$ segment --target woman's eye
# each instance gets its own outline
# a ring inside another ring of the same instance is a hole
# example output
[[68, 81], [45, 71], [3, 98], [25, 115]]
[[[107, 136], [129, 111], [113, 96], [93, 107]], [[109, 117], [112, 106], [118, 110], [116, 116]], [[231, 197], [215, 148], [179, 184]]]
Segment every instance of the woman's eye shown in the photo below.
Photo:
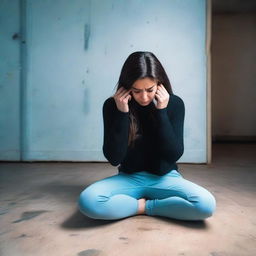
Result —
[[[139, 91], [133, 91], [133, 93], [137, 94], [141, 92]], [[153, 90], [149, 90], [146, 92], [153, 92]]]

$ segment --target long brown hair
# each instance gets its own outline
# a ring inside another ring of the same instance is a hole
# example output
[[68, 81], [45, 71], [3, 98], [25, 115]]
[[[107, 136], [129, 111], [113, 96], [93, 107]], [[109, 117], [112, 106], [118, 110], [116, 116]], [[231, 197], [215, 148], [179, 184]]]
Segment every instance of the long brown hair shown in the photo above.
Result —
[[[169, 94], [173, 94], [172, 88], [168, 77], [162, 65], [155, 55], [150, 52], [146, 52], [138, 51], [130, 54], [126, 60], [123, 65], [117, 85], [117, 91], [120, 87], [124, 87], [126, 90], [130, 90], [134, 82], [139, 79], [148, 78], [155, 79], [159, 83], [163, 84], [163, 85]], [[133, 99], [129, 103], [129, 110], [130, 125], [128, 145], [133, 145], [137, 137], [138, 127], [138, 122], [139, 122], [134, 104], [133, 103]]]

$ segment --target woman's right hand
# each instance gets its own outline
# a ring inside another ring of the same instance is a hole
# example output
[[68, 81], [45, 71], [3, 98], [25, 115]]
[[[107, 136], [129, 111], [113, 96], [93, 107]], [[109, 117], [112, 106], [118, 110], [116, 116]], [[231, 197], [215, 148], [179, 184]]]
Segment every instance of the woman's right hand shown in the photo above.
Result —
[[122, 112], [129, 112], [129, 108], [128, 103], [131, 99], [132, 98], [131, 93], [130, 95], [131, 90], [127, 90], [123, 87], [120, 87], [114, 95], [115, 96], [113, 96], [117, 106], [118, 110], [120, 110]]

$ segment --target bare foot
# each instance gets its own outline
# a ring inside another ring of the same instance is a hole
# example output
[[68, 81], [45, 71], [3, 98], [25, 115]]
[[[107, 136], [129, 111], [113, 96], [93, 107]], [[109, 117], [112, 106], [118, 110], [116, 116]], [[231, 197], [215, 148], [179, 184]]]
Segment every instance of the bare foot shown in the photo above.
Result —
[[146, 200], [145, 198], [142, 198], [138, 200], [138, 210], [137, 215], [145, 214], [145, 210]]

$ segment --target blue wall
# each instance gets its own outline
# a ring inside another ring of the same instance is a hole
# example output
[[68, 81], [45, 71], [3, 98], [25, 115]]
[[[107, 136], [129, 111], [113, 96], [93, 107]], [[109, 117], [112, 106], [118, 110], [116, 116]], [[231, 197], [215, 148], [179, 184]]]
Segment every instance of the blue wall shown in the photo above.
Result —
[[14, 0], [10, 1], [6, 0], [2, 0], [0, 3], [0, 160], [18, 160], [20, 157], [20, 84], [20, 73], [21, 69], [20, 62], [20, 40], [16, 37], [13, 38], [14, 34], [18, 33], [20, 28], [20, 22], [19, 17], [20, 5], [19, 0]]
[[[105, 161], [102, 151], [103, 135], [102, 105], [105, 99], [113, 94], [118, 79], [122, 64], [130, 53], [139, 50], [152, 51], [160, 60], [168, 73], [173, 87], [174, 93], [183, 98], [186, 107], [185, 126], [185, 152], [179, 162], [206, 162], [206, 63], [205, 46], [206, 24], [206, 0], [157, 0], [109, 0], [105, 1], [95, 0], [91, 1], [79, 0], [71, 2], [67, 0], [58, 1], [26, 0], [26, 44], [24, 72], [26, 78], [22, 80], [23, 109], [21, 119], [25, 125], [22, 131], [22, 160], [60, 160], [83, 161], [91, 160]], [[0, 159], [8, 158], [9, 141], [5, 141], [1, 149]], [[0, 96], [6, 106], [13, 99], [10, 95], [5, 93]], [[0, 132], [10, 138], [14, 136], [9, 132], [8, 126], [4, 125]], [[18, 133], [18, 129], [13, 117], [12, 122]], [[10, 68], [4, 63], [6, 72]], [[17, 144], [20, 138], [16, 135]], [[19, 106], [18, 100], [14, 103]], [[19, 95], [18, 88], [15, 93]], [[6, 41], [4, 48], [8, 45]]]

